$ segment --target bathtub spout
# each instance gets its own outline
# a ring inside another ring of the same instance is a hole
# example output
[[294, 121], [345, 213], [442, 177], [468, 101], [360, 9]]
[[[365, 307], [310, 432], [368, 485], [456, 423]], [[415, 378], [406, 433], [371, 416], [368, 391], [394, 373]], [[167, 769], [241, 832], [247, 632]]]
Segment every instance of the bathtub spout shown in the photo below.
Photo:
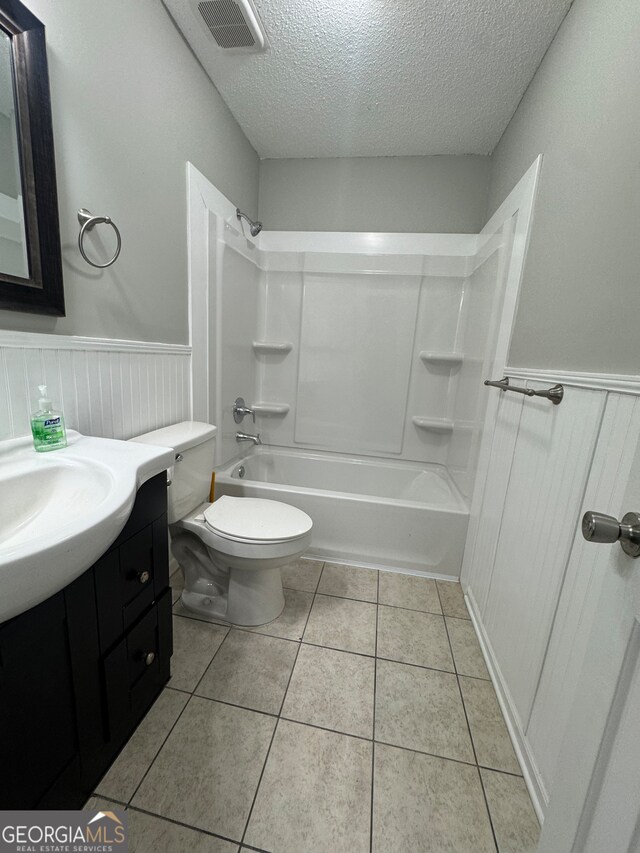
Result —
[[241, 432], [237, 432], [236, 437], [236, 442], [249, 441], [254, 442], [254, 445], [261, 445], [262, 443], [259, 432], [257, 435], [249, 434]]

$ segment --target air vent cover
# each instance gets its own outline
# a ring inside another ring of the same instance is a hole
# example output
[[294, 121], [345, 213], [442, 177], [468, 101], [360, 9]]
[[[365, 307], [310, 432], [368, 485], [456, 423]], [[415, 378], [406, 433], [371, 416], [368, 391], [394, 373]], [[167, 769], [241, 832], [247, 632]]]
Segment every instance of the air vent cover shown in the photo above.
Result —
[[256, 13], [247, 0], [204, 0], [197, 3], [197, 11], [219, 47], [226, 49], [262, 50], [265, 46], [265, 36]]

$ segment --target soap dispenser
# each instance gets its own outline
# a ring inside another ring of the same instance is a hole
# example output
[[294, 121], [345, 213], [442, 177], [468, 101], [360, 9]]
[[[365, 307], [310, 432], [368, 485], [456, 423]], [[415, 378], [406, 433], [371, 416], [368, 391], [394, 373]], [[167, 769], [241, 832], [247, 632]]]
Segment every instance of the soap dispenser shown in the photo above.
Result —
[[47, 395], [47, 385], [38, 386], [40, 392], [39, 409], [31, 418], [31, 426], [35, 450], [39, 452], [43, 452], [66, 447], [67, 445], [66, 430], [62, 413], [53, 409], [52, 402]]

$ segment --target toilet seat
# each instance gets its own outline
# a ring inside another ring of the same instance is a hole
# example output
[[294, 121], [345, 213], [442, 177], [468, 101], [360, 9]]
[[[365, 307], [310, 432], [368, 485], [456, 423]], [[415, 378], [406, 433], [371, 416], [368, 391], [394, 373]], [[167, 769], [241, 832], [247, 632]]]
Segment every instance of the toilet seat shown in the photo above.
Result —
[[313, 524], [311, 518], [302, 510], [278, 501], [244, 497], [238, 498], [224, 495], [204, 510], [204, 518], [206, 526], [219, 537], [236, 542], [254, 545], [265, 545], [291, 542], [305, 536], [311, 531]]

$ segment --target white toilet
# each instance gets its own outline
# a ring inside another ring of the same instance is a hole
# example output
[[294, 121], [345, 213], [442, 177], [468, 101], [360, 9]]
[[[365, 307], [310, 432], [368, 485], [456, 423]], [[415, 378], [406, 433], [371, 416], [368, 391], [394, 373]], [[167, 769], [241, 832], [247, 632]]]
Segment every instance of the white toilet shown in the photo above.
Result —
[[201, 617], [244, 626], [260, 625], [276, 619], [285, 607], [280, 568], [303, 554], [311, 542], [312, 520], [305, 512], [282, 502], [262, 499], [222, 496], [213, 503], [208, 503], [217, 427], [197, 422], [183, 422], [135, 437], [133, 441], [173, 448], [176, 462], [169, 474], [168, 499], [168, 517], [172, 551], [185, 575], [182, 603]]

